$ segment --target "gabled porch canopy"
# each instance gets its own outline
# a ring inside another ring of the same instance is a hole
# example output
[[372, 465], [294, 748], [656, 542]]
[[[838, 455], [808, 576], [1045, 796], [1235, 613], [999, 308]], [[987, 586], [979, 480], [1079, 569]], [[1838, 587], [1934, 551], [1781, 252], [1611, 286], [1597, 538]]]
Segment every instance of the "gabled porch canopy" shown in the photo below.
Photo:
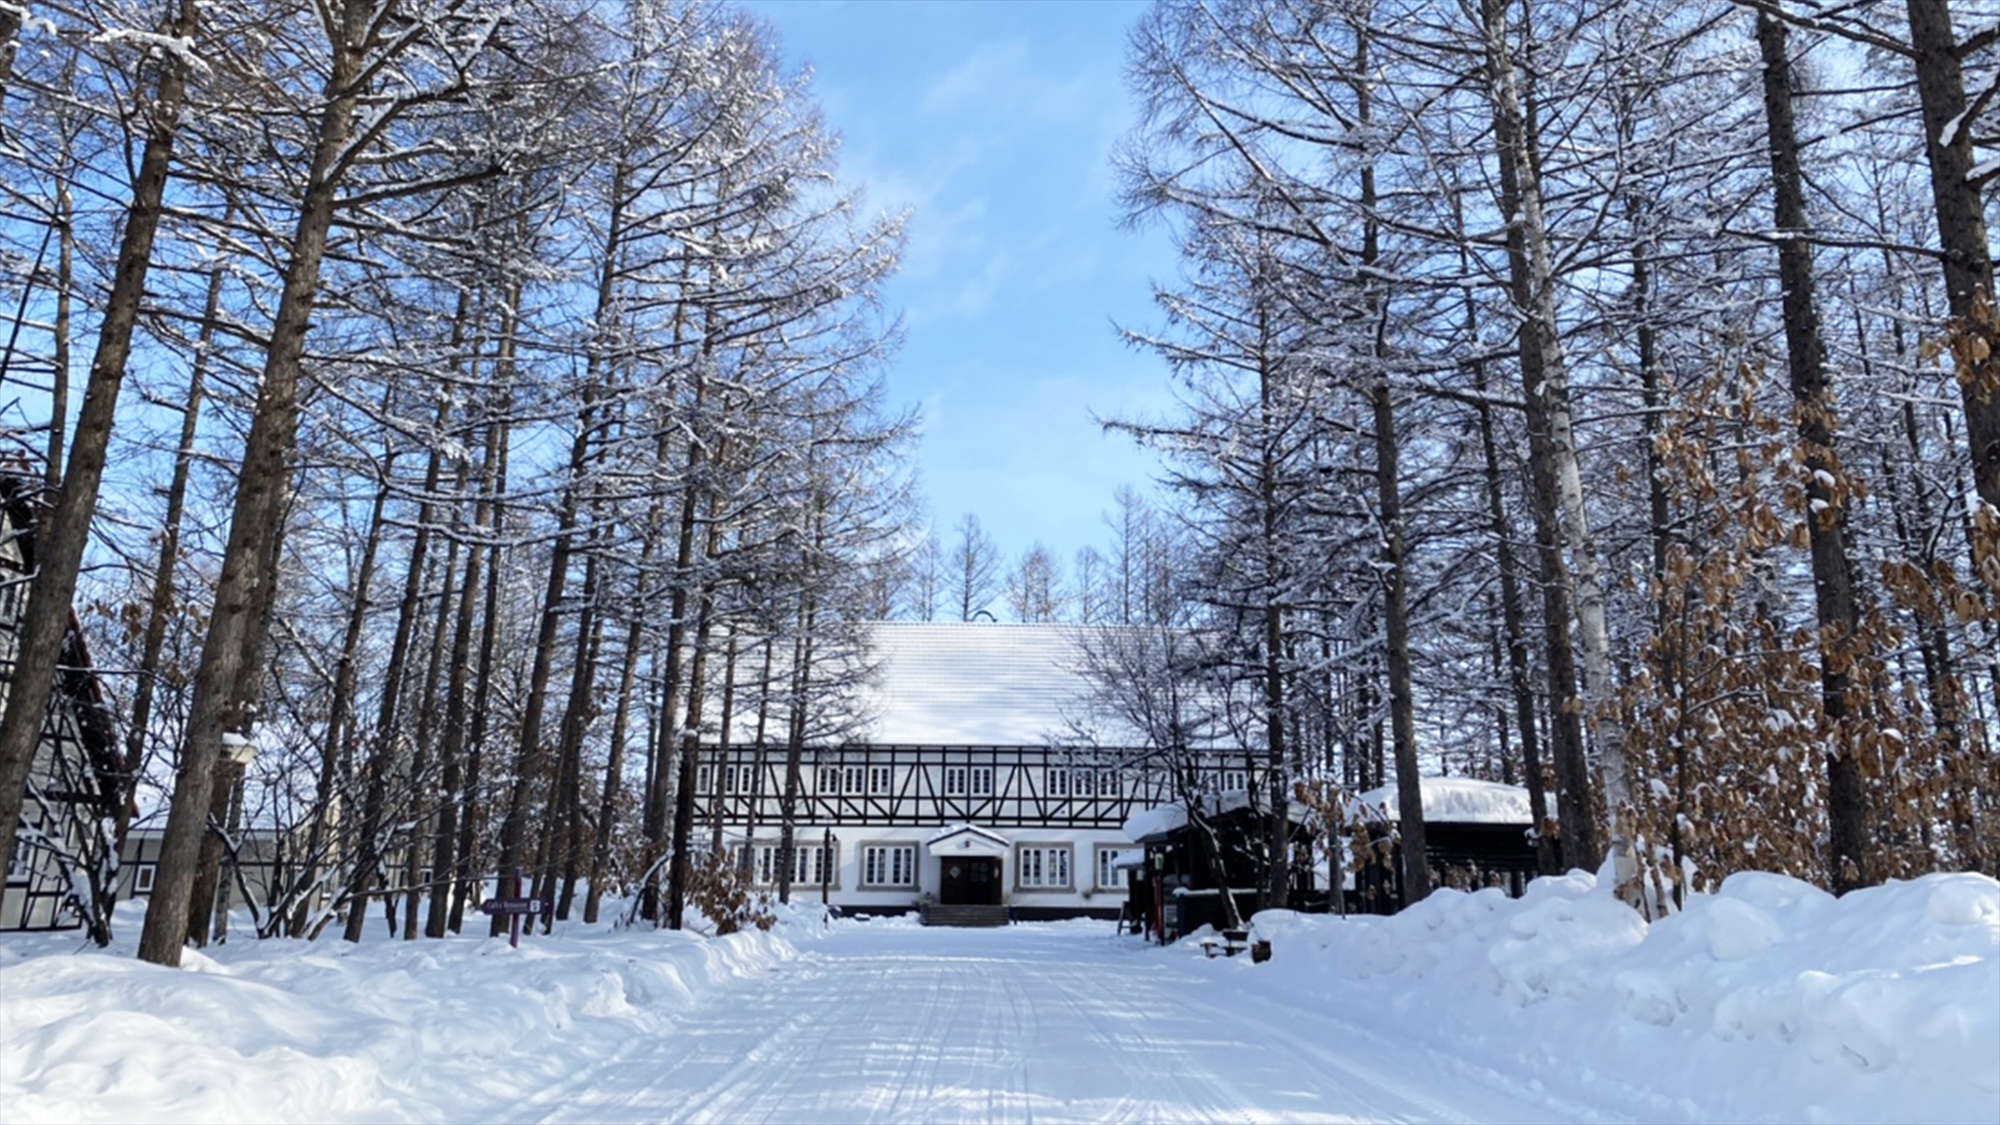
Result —
[[994, 831], [967, 824], [948, 826], [926, 839], [926, 848], [934, 856], [948, 855], [970, 857], [1005, 858], [1011, 850], [1011, 841]]

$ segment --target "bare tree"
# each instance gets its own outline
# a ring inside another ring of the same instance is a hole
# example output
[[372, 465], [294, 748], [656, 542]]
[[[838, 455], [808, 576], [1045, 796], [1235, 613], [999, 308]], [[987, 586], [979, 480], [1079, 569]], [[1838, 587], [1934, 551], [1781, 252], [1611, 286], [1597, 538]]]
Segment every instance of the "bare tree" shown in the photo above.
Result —
[[1009, 608], [1015, 620], [1026, 623], [1046, 623], [1059, 620], [1072, 597], [1062, 581], [1059, 564], [1052, 553], [1037, 541], [1023, 555], [1007, 575], [1005, 581], [1005, 594]]
[[997, 548], [974, 514], [966, 513], [959, 522], [948, 558], [952, 598], [960, 621], [969, 622], [986, 609], [997, 591], [1000, 562]]

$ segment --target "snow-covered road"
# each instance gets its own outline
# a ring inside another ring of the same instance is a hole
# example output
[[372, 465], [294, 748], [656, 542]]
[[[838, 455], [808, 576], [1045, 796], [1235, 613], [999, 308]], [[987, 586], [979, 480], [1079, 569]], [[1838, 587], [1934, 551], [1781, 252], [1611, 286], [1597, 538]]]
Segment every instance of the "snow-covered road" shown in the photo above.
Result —
[[1249, 966], [1151, 952], [1109, 935], [1107, 924], [1068, 923], [989, 930], [930, 930], [904, 925], [845, 926], [795, 960], [715, 993], [678, 1019], [671, 1035], [629, 1042], [611, 1056], [519, 1107], [522, 1121], [923, 1122], [1080, 1121], [1549, 1121], [1562, 1117], [1507, 1080], [1413, 1046], [1379, 1039], [1354, 1022], [1278, 1004], [1232, 986], [1229, 976]]

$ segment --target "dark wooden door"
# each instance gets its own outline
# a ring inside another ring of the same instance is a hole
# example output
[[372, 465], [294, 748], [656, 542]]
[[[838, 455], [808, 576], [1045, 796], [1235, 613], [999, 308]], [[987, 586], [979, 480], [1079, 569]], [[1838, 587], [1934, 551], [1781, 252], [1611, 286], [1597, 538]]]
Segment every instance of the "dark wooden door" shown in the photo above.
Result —
[[947, 857], [941, 859], [939, 903], [946, 905], [998, 905], [1001, 901], [1001, 884], [998, 858], [985, 857]]

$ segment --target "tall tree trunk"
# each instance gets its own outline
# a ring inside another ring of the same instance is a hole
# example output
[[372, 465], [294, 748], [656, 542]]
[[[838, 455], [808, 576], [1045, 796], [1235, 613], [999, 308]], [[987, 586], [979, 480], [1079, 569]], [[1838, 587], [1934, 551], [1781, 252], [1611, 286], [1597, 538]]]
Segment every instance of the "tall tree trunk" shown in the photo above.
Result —
[[[658, 759], [652, 763], [643, 827], [646, 841], [645, 863], [649, 873], [641, 892], [642, 914], [649, 920], [659, 921], [658, 867], [662, 858], [670, 856], [668, 796], [679, 774], [677, 755], [682, 745], [678, 715], [681, 709], [684, 650], [691, 593], [693, 557], [697, 544], [699, 490], [696, 485], [706, 462], [704, 442], [688, 441], [687, 462], [676, 534], [675, 558], [670, 578], [670, 610], [665, 647], [665, 667], [661, 682], [662, 699], [655, 750]], [[696, 372], [692, 415], [700, 420], [706, 400], [707, 380]], [[678, 929], [679, 919], [669, 917], [668, 924]]]
[[1760, 9], [1756, 17], [1757, 37], [1764, 65], [1763, 88], [1773, 189], [1789, 378], [1806, 471], [1806, 511], [1819, 638], [1823, 710], [1830, 728], [1826, 759], [1831, 854], [1829, 864], [1834, 889], [1844, 892], [1871, 882], [1867, 850], [1868, 801], [1855, 748], [1848, 703], [1852, 664], [1862, 658], [1859, 615], [1845, 539], [1845, 497], [1837, 484], [1840, 467], [1833, 445], [1834, 405], [1825, 368], [1791, 92], [1786, 24]]
[[[487, 508], [481, 499], [475, 506], [473, 534], [468, 538], [465, 565], [454, 612], [443, 722], [440, 740], [441, 800], [431, 844], [432, 881], [425, 924], [425, 936], [435, 939], [447, 936], [452, 898], [457, 887], [456, 851], [461, 813], [468, 816], [473, 795], [465, 785], [467, 703], [472, 657], [472, 636], [479, 605], [484, 549], [481, 539]], [[497, 455], [496, 446], [502, 427], [497, 419], [488, 419], [480, 472], [481, 490], [486, 491]]]
[[330, 21], [332, 63], [323, 111], [264, 364], [209, 623], [196, 678], [182, 759], [139, 950], [140, 959], [169, 966], [178, 965], [192, 887], [230, 692], [246, 675], [240, 663], [256, 624], [249, 611], [260, 587], [276, 578], [257, 569], [264, 543], [278, 530], [297, 422], [301, 364], [335, 203], [338, 170], [350, 141], [372, 8], [365, 0], [346, 0], [338, 20]]
[[810, 670], [813, 660], [813, 630], [816, 624], [816, 612], [811, 591], [803, 591], [798, 618], [800, 631], [794, 642], [793, 666], [790, 672], [784, 787], [780, 807], [780, 829], [777, 850], [777, 890], [780, 903], [789, 903], [795, 864], [792, 857], [796, 841], [798, 804], [803, 794], [802, 767], [807, 731], [806, 698], [811, 686]]
[[1959, 377], [1976, 488], [1982, 502], [2000, 509], [2000, 323], [1995, 323], [1993, 246], [1986, 231], [1984, 185], [1996, 176], [1991, 170], [1975, 183], [1972, 135], [1977, 115], [1969, 111], [1960, 56], [1948, 0], [1906, 0], [1939, 235], [1950, 311], [1966, 330], [1984, 336], [1987, 354]]
[[592, 715], [596, 669], [603, 632], [603, 619], [598, 605], [602, 536], [593, 536], [600, 541], [594, 544], [586, 565], [575, 666], [559, 738], [557, 779], [553, 796], [555, 810], [549, 821], [553, 829], [546, 879], [551, 883], [560, 876], [561, 888], [553, 918], [544, 916], [545, 927], [557, 919], [568, 920], [580, 875], [577, 849], [581, 831], [582, 749]]
[[[196, 877], [190, 893], [187, 940], [201, 948], [207, 944], [210, 921], [221, 885], [225, 830], [235, 788], [245, 773], [247, 762], [233, 755], [217, 764], [221, 782], [212, 788], [208, 820], [209, 829], [201, 841]], [[224, 714], [222, 730], [238, 736], [242, 749], [254, 753], [254, 733], [264, 686], [269, 627], [275, 610], [276, 583], [266, 583], [258, 589], [248, 615], [252, 626], [245, 634], [240, 661], [247, 673], [232, 686]], [[282, 509], [276, 529], [264, 539], [257, 565], [267, 573], [276, 573], [287, 524]]]
[[[710, 813], [711, 829], [710, 849], [714, 856], [724, 856], [724, 812], [727, 788], [722, 782], [730, 764], [732, 728], [735, 719], [736, 679], [739, 639], [733, 626], [726, 642], [721, 706], [715, 757], [717, 783], [712, 792]], [[740, 787], [749, 802], [757, 800], [757, 791], [750, 780], [743, 780]]]
[[[112, 425], [147, 276], [184, 95], [186, 75], [180, 54], [168, 52], [160, 68], [158, 88], [146, 116], [147, 133], [93, 359], [61, 489], [47, 518], [41, 521], [36, 542], [36, 570], [16, 632], [16, 657], [5, 716], [0, 716], [0, 870], [11, 869], [26, 786], [52, 690], [78, 574], [97, 503]], [[165, 30], [176, 37], [192, 38], [198, 25], [196, 0], [180, 0]], [[200, 827], [197, 823], [181, 857], [191, 867]], [[171, 928], [176, 946], [185, 928], [184, 912]], [[207, 809], [204, 791], [199, 812]]]
[[744, 826], [744, 845], [738, 863], [739, 870], [747, 880], [751, 875], [754, 858], [753, 848], [762, 813], [762, 787], [768, 763], [767, 733], [772, 691], [775, 644], [767, 635], [762, 641], [763, 654], [759, 682], [758, 711], [753, 733], [753, 776], [756, 780]]
[[679, 777], [676, 789], [676, 806], [672, 835], [667, 918], [669, 928], [680, 929], [691, 868], [692, 825], [698, 761], [700, 757], [700, 732], [705, 696], [706, 664], [712, 635], [714, 598], [712, 589], [706, 583], [699, 596], [696, 625], [687, 691], [686, 718], [680, 733]]
[[[594, 392], [587, 388], [569, 458], [569, 477], [564, 486], [533, 652], [525, 704], [514, 755], [515, 773], [501, 832], [498, 874], [509, 895], [521, 893], [515, 881], [528, 861], [528, 821], [533, 792], [546, 766], [541, 731], [578, 516], [579, 496], [589, 459], [594, 411]], [[509, 920], [496, 914], [490, 923], [493, 937], [505, 932]]]
[[[50, 420], [45, 462], [45, 484], [50, 495], [54, 496], [60, 485], [68, 417], [71, 317], [74, 254], [73, 205], [69, 182], [74, 169], [69, 134], [65, 130], [57, 165], [54, 222], [57, 228], [58, 260], [55, 290], [56, 306], [52, 337], [52, 359], [50, 391]], [[73, 63], [69, 70], [73, 77]]]
[[[1422, 902], [1432, 891], [1416, 737], [1407, 599], [1406, 546], [1401, 505], [1399, 448], [1388, 362], [1386, 306], [1377, 280], [1381, 257], [1375, 169], [1371, 160], [1360, 168], [1360, 200], [1363, 219], [1362, 273], [1368, 286], [1364, 299], [1372, 333], [1373, 370], [1369, 372], [1368, 396], [1372, 411], [1375, 470], [1381, 539], [1383, 598], [1391, 728], [1397, 773], [1398, 806], [1406, 903]], [[1356, 74], [1369, 74], [1369, 35], [1366, 26], [1357, 23]], [[1365, 132], [1372, 121], [1372, 89], [1364, 82], [1356, 86], [1359, 119]]]
[[[457, 593], [458, 557], [462, 545], [458, 537], [448, 535], [446, 557], [440, 569], [441, 588], [436, 596], [437, 611], [430, 626], [429, 657], [418, 704], [417, 731], [408, 781], [409, 813], [402, 819], [410, 825], [404, 848], [404, 886], [406, 890], [406, 907], [403, 914], [403, 940], [414, 940], [418, 935], [418, 916], [426, 881], [422, 876], [424, 847], [441, 806], [451, 800], [448, 792], [432, 786], [428, 780], [433, 771], [432, 750], [439, 721], [439, 686], [446, 647], [447, 623], [451, 621]], [[461, 462], [453, 495], [463, 496], [468, 480], [469, 464]], [[433, 868], [433, 879], [444, 873]], [[441, 794], [438, 800], [431, 799], [432, 792]]]
[[499, 432], [490, 437], [482, 512], [492, 546], [487, 550], [480, 646], [467, 740], [464, 785], [467, 800], [462, 812], [454, 858], [455, 893], [452, 900], [449, 923], [452, 932], [462, 932], [465, 908], [480, 898], [481, 873], [484, 868], [479, 845], [484, 812], [481, 786], [502, 614], [499, 595], [502, 572], [502, 549], [508, 520], [505, 499], [509, 489], [509, 461], [511, 426], [507, 419], [513, 382], [521, 287], [518, 282], [509, 289], [502, 308], [501, 337], [495, 367], [502, 390], [494, 424]]
[[[1514, 555], [1512, 526], [1506, 510], [1501, 469], [1490, 407], [1481, 402], [1477, 410], [1485, 471], [1484, 492], [1495, 546], [1509, 684], [1513, 702], [1514, 719], [1521, 742], [1523, 771], [1536, 833], [1537, 869], [1544, 874], [1560, 874], [1559, 839], [1549, 831], [1548, 809], [1529, 660], [1529, 643], [1519, 577], [1519, 564]], [[1479, 389], [1484, 390], [1484, 364], [1479, 365]]]
[[1277, 372], [1271, 354], [1269, 315], [1263, 295], [1258, 296], [1258, 365], [1260, 418], [1258, 484], [1259, 531], [1263, 570], [1259, 613], [1267, 816], [1265, 828], [1266, 880], [1259, 893], [1264, 907], [1285, 909], [1289, 897], [1291, 845], [1289, 803], [1291, 783], [1285, 736], [1287, 706], [1283, 648], [1285, 611], [1281, 598], [1284, 564], [1277, 547], [1280, 533], [1278, 476], [1281, 470], [1276, 446], [1280, 435]]
[[[377, 717], [369, 748], [357, 849], [347, 891], [348, 911], [343, 937], [350, 942], [360, 942], [365, 928], [366, 910], [377, 872], [384, 859], [384, 821], [387, 810], [389, 779], [402, 742], [400, 727], [401, 698], [430, 567], [429, 546], [436, 514], [432, 500], [437, 494], [442, 472], [442, 450], [434, 446], [428, 456], [414, 536], [388, 662], [384, 669]], [[434, 425], [437, 435], [444, 435], [452, 407], [448, 397], [440, 401]], [[461, 343], [467, 307], [462, 296], [454, 329], [454, 343]]]
[[[1482, 0], [1487, 68], [1508, 218], [1510, 258], [1517, 310], [1522, 319], [1520, 346], [1524, 395], [1537, 408], [1530, 411], [1530, 427], [1545, 426], [1548, 467], [1560, 506], [1562, 532], [1573, 573], [1574, 608], [1583, 654], [1583, 700], [1598, 740], [1615, 885], [1621, 897], [1635, 904], [1640, 890], [1636, 857], [1628, 834], [1630, 793], [1622, 723], [1612, 711], [1613, 679], [1604, 582], [1583, 494], [1578, 450], [1571, 420], [1567, 381], [1554, 306], [1554, 279], [1533, 149], [1524, 123], [1509, 46], [1506, 0]], [[1585, 787], [1579, 798], [1565, 805], [1565, 838], [1591, 823], [1587, 766], [1573, 762], [1564, 779], [1566, 793], [1574, 782]], [[1577, 820], [1570, 820], [1571, 805], [1580, 805]]]
[[[202, 317], [182, 408], [182, 419], [168, 489], [159, 550], [149, 596], [146, 628], [142, 641], [122, 767], [121, 790], [114, 823], [114, 840], [120, 856], [130, 829], [138, 779], [144, 767], [151, 736], [153, 707], [159, 681], [161, 658], [175, 600], [175, 580], [191, 470], [212, 347], [217, 332], [225, 272], [219, 264], [209, 272]], [[233, 204], [224, 208], [224, 223], [234, 215]]]
[[[600, 913], [604, 884], [609, 875], [618, 801], [621, 792], [625, 750], [642, 638], [642, 626], [639, 614], [635, 612], [627, 627], [603, 783], [595, 829], [583, 917], [585, 924], [595, 924]], [[643, 578], [637, 604], [644, 604]]]

